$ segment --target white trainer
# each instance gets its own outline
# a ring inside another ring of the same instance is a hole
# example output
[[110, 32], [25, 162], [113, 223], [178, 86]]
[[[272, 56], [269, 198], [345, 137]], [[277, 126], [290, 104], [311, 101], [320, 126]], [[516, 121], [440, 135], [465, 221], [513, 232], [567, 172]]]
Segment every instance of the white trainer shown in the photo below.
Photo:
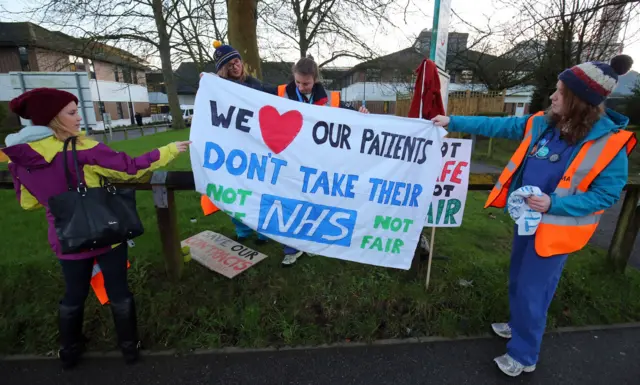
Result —
[[508, 339], [512, 338], [512, 331], [508, 323], [493, 323], [491, 326], [494, 333], [503, 338]]
[[297, 252], [297, 253], [285, 255], [284, 260], [283, 258], [282, 265], [285, 266], [290, 266], [296, 263], [296, 262], [303, 254], [302, 250]]
[[499, 369], [505, 374], [511, 377], [516, 377], [523, 373], [531, 373], [536, 369], [536, 365], [526, 366], [520, 363], [507, 354], [503, 355], [494, 359]]

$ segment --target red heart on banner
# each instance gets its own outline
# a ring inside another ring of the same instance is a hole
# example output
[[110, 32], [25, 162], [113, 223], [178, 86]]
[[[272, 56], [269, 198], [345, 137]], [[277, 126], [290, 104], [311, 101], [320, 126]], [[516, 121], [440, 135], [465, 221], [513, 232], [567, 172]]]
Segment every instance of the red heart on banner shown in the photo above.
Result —
[[259, 110], [259, 122], [264, 142], [274, 153], [278, 154], [288, 147], [298, 134], [302, 128], [303, 120], [302, 114], [295, 110], [289, 111], [281, 115], [273, 106], [265, 106]]

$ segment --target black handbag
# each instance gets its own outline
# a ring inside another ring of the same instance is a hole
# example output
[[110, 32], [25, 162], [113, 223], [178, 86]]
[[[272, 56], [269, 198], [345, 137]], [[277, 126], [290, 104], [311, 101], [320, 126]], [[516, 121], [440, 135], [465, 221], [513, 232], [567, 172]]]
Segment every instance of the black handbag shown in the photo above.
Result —
[[[135, 189], [118, 189], [105, 178], [101, 178], [101, 187], [89, 188], [81, 181], [77, 157], [76, 144], [77, 138], [73, 136], [64, 141], [63, 160], [68, 191], [51, 197], [48, 202], [50, 211], [54, 218], [54, 224], [63, 254], [75, 253], [92, 250], [124, 242], [143, 234], [144, 229], [136, 208]], [[75, 189], [72, 183], [71, 173], [67, 165], [67, 152], [71, 142], [73, 163], [78, 181]]]

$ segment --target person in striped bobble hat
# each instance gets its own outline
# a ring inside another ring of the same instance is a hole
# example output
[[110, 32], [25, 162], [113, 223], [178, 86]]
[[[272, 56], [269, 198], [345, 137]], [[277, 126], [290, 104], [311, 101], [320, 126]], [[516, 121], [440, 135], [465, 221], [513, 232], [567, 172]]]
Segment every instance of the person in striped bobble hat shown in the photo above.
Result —
[[[216, 40], [212, 44], [215, 49], [214, 56], [215, 71], [218, 76], [224, 79], [235, 82], [248, 87], [275, 95], [278, 90], [274, 87], [269, 87], [247, 73], [240, 53], [230, 45], [225, 45]], [[252, 229], [235, 218], [232, 218], [232, 222], [235, 226], [236, 240], [241, 243], [245, 243], [254, 232]], [[201, 194], [201, 207], [205, 216], [211, 215], [219, 211], [219, 210], [207, 195]], [[261, 245], [266, 244], [269, 238], [262, 234], [256, 231], [257, 235], [256, 244]], [[203, 74], [202, 72], [199, 77], [202, 78]]]
[[535, 370], [545, 330], [548, 310], [557, 288], [568, 255], [581, 250], [593, 236], [603, 212], [619, 200], [628, 177], [628, 157], [637, 142], [634, 132], [625, 129], [629, 121], [627, 117], [605, 107], [605, 101], [617, 86], [619, 77], [629, 71], [634, 62], [628, 55], [615, 56], [610, 63], [592, 61], [576, 65], [559, 73], [555, 91], [551, 96], [551, 106], [548, 110], [520, 117], [492, 118], [482, 117], [438, 116], [431, 120], [438, 126], [448, 126], [449, 131], [518, 140], [520, 144], [489, 195], [485, 207], [507, 208], [517, 206], [524, 207], [525, 214], [516, 215], [510, 262], [508, 290], [509, 318], [507, 322], [491, 324], [494, 333], [508, 340], [505, 354], [495, 358], [494, 362], [503, 373], [512, 377]]
[[[276, 95], [277, 91], [276, 87], [265, 85], [259, 80], [247, 73], [240, 53], [230, 45], [226, 45], [221, 42], [216, 40], [212, 44], [215, 49], [214, 56], [215, 73], [222, 78], [228, 80], [235, 82], [254, 89]], [[201, 72], [200, 78], [204, 75]]]

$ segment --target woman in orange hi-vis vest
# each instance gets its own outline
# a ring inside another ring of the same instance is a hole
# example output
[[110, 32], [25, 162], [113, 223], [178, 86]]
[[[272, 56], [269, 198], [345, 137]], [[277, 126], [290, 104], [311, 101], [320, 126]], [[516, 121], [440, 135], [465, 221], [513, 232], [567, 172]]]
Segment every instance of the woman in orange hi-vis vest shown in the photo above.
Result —
[[617, 85], [618, 76], [628, 72], [633, 62], [629, 56], [621, 55], [612, 59], [610, 64], [599, 62], [582, 63], [564, 71], [559, 75], [556, 90], [551, 97], [551, 106], [548, 111], [531, 116], [502, 118], [439, 116], [431, 120], [438, 126], [448, 126], [450, 131], [513, 139], [521, 142], [490, 194], [485, 207], [504, 207], [512, 193], [525, 185], [541, 190], [525, 201], [531, 209], [540, 214], [529, 216], [537, 218], [526, 231], [532, 235], [514, 235], [510, 266], [509, 293], [510, 318], [508, 322], [491, 324], [493, 331], [500, 336], [509, 339], [506, 355], [495, 358], [496, 365], [506, 374], [513, 377], [535, 370], [546, 322], [547, 313], [568, 255], [583, 248], [595, 231], [603, 211], [614, 205], [619, 199], [628, 177], [628, 155], [636, 145], [635, 134], [624, 129], [628, 123], [628, 118], [604, 107], [604, 102]]
[[[331, 92], [329, 96], [319, 80], [319, 69], [312, 56], [308, 55], [307, 57], [299, 59], [292, 69], [294, 80], [288, 84], [278, 86], [278, 96], [292, 100], [296, 100], [302, 103], [307, 103], [316, 105], [350, 109], [354, 109], [340, 101], [340, 92], [337, 91]], [[303, 255], [303, 252], [285, 245], [282, 265], [286, 267], [291, 266]], [[363, 113], [368, 113], [370, 112], [363, 106], [358, 110]]]

